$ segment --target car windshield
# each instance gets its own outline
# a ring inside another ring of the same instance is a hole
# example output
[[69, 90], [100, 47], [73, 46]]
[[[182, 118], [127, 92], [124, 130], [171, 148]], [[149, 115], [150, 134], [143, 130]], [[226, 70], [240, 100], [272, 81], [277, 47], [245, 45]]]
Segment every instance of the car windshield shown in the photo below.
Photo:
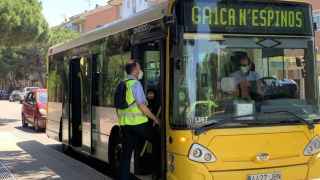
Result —
[[39, 93], [38, 94], [38, 101], [45, 104], [46, 102], [47, 104], [47, 101], [48, 97], [47, 92], [41, 92]]
[[[309, 120], [318, 119], [318, 97], [316, 72], [313, 57], [313, 44], [312, 39], [252, 37], [221, 37], [213, 35], [184, 34], [184, 39], [180, 44], [179, 48], [180, 52], [183, 56], [179, 58], [175, 64], [174, 70], [173, 95], [173, 117], [171, 121], [172, 126], [181, 127], [194, 128], [223, 121], [228, 118], [237, 117], [235, 121], [241, 123], [241, 120], [250, 120], [254, 122], [269, 120], [274, 123], [292, 119], [299, 117]], [[240, 124], [233, 122], [234, 126]]]
[[25, 88], [24, 89], [24, 93], [30, 92], [35, 89], [38, 89], [38, 87], [27, 87]]

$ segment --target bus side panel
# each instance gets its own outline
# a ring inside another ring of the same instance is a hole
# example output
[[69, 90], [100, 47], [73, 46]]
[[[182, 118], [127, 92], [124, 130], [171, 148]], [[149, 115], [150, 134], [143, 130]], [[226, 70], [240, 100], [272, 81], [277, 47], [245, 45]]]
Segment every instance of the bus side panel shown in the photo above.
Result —
[[48, 73], [48, 80], [47, 84], [48, 88], [48, 114], [46, 126], [46, 132], [49, 137], [57, 140], [61, 140], [60, 132], [61, 124], [62, 107], [63, 95], [63, 81], [64, 83], [63, 74], [63, 59], [61, 55], [57, 55], [49, 58]]
[[96, 118], [92, 121], [97, 123], [93, 125], [92, 136], [92, 141], [93, 149], [95, 149], [94, 154], [94, 156], [101, 160], [106, 161], [107, 163], [108, 159], [107, 155], [108, 153], [108, 145], [109, 137], [111, 130], [112, 127], [117, 124], [117, 117], [115, 109], [111, 107], [107, 107], [95, 106], [93, 108], [93, 118]]
[[56, 102], [48, 102], [48, 117], [46, 127], [46, 132], [48, 136], [48, 137], [52, 138], [56, 140], [59, 140], [60, 121], [62, 110], [62, 103]]

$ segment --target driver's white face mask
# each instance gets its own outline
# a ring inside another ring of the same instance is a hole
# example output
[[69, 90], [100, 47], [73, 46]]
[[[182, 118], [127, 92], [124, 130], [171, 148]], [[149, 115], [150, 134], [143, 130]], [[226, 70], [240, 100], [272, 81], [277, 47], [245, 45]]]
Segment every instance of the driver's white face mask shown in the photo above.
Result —
[[245, 66], [241, 66], [240, 68], [240, 71], [244, 74], [248, 73], [250, 69], [249, 65]]

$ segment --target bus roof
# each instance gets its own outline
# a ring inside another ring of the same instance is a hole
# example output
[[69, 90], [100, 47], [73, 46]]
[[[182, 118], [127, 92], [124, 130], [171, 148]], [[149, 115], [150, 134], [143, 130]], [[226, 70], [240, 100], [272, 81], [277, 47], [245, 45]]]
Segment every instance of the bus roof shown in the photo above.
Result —
[[145, 24], [162, 18], [166, 15], [168, 7], [168, 2], [163, 2], [163, 3], [153, 6], [145, 10], [135, 14], [135, 15], [125, 19], [121, 19], [109, 24], [107, 24], [101, 27], [83, 34], [79, 37], [73, 40], [64, 43], [58, 44], [54, 46], [49, 49], [49, 55], [53, 55], [77, 47], [81, 46], [86, 44], [106, 37], [113, 34]]

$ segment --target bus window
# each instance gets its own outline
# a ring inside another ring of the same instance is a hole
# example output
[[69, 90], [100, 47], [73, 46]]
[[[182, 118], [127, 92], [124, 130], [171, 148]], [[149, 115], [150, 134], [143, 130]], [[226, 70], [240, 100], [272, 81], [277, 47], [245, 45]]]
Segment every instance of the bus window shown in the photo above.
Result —
[[144, 65], [145, 63], [144, 69], [145, 89], [147, 90], [151, 88], [155, 89], [159, 89], [160, 77], [160, 51], [155, 50], [151, 50], [149, 51], [145, 51], [144, 56]]

